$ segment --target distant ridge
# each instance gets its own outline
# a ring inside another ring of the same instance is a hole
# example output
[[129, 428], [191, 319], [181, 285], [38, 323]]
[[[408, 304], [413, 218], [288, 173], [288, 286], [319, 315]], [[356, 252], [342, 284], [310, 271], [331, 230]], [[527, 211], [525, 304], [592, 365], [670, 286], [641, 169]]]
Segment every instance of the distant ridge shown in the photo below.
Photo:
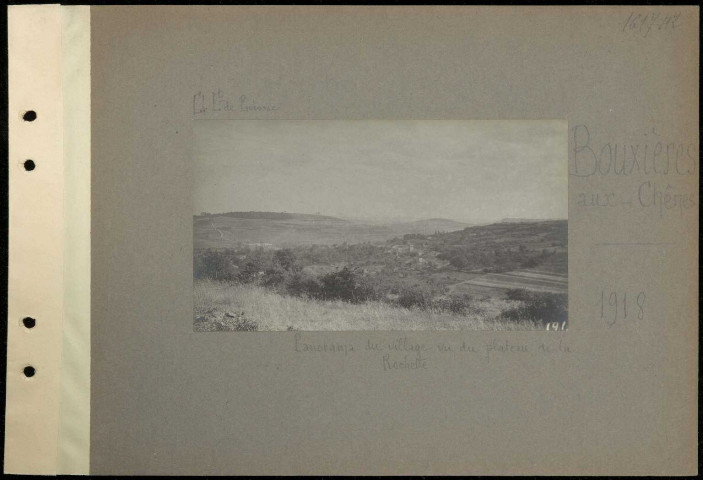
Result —
[[555, 221], [559, 219], [543, 219], [545, 218], [540, 219], [518, 218], [514, 218], [511, 217], [507, 218], [501, 219], [499, 223], [531, 223], [538, 222]]
[[401, 222], [377, 223], [364, 223], [360, 220], [343, 219], [326, 215], [279, 212], [242, 211], [211, 214], [206, 212], [194, 216], [194, 248], [232, 248], [242, 244], [262, 244], [275, 248], [294, 245], [324, 245], [386, 242], [390, 240], [402, 238], [408, 234], [430, 236], [435, 239], [444, 237], [450, 245], [468, 245], [475, 241], [474, 234], [480, 232], [494, 236], [532, 235], [535, 231], [550, 231], [559, 232], [554, 241], [558, 240], [567, 227], [567, 220], [536, 220], [518, 219], [490, 224], [473, 224], [438, 218]]
[[251, 211], [245, 212], [242, 211], [238, 212], [228, 212], [211, 214], [204, 212], [199, 215], [195, 215], [195, 217], [204, 217], [223, 216], [233, 218], [251, 219], [272, 220], [308, 220], [312, 221], [317, 220], [334, 221], [336, 222], [347, 223], [347, 220], [335, 217], [317, 214], [308, 214], [281, 212], [255, 211]]
[[[444, 231], [459, 230], [474, 225], [474, 224], [447, 219], [439, 218], [431, 218], [429, 219], [425, 219], [407, 222], [398, 223], [395, 225], [399, 226], [403, 225], [412, 228], [417, 228], [423, 230], [442, 230]], [[431, 231], [427, 233], [432, 233]]]
[[454, 223], [459, 224], [466, 225], [467, 223], [445, 218], [430, 218], [428, 219], [424, 219], [413, 221], [407, 223]]

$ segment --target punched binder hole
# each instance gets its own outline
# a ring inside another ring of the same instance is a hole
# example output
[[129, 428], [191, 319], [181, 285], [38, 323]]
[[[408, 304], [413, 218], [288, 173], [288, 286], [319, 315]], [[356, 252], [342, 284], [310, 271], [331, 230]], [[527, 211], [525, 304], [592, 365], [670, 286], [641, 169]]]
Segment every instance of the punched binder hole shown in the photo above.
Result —
[[34, 318], [30, 317], [24, 317], [22, 321], [23, 325], [28, 329], [34, 328], [36, 324], [36, 320]]
[[30, 122], [34, 121], [37, 117], [37, 115], [35, 111], [31, 110], [24, 112], [23, 117], [22, 117], [24, 121]]
[[26, 366], [23, 371], [25, 376], [28, 378], [32, 377], [35, 375], [36, 371], [34, 367], [30, 366]]
[[30, 159], [28, 159], [23, 164], [26, 171], [31, 171], [35, 169], [36, 165], [34, 161]]

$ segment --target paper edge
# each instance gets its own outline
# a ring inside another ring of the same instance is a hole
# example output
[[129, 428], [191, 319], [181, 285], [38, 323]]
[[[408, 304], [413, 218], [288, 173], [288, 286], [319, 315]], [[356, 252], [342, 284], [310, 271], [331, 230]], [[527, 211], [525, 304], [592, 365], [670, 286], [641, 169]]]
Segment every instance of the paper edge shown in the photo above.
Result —
[[57, 474], [89, 474], [90, 434], [90, 220], [90, 6], [62, 6], [63, 76], [63, 101], [71, 108], [64, 108], [64, 130], [63, 135], [65, 174], [65, 193], [64, 292], [64, 326], [63, 330], [60, 393]]

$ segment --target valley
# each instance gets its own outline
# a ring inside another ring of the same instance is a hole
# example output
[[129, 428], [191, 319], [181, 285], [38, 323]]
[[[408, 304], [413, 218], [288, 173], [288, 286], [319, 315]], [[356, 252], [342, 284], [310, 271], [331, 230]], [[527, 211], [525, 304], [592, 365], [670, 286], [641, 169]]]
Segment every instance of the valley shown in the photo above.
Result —
[[226, 275], [235, 276], [254, 259], [267, 256], [264, 252], [285, 249], [291, 251], [303, 273], [313, 276], [320, 276], [347, 268], [354, 270], [389, 295], [395, 295], [406, 286], [419, 286], [431, 290], [432, 295], [465, 295], [504, 298], [511, 289], [523, 289], [534, 292], [565, 294], [567, 290], [568, 226], [565, 220], [531, 220], [509, 219], [489, 225], [470, 225], [443, 219], [387, 224], [369, 224], [327, 216], [266, 212], [235, 212], [227, 214], [194, 216], [194, 237], [196, 264], [199, 256], [216, 254], [226, 258]]

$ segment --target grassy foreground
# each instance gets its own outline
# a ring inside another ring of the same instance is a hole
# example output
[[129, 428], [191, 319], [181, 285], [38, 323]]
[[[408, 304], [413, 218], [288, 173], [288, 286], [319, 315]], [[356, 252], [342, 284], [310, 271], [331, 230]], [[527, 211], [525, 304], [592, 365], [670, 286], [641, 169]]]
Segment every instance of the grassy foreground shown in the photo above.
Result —
[[224, 331], [239, 330], [280, 331], [291, 330], [314, 331], [406, 330], [532, 330], [540, 328], [530, 321], [510, 322], [498, 318], [501, 312], [521, 302], [493, 298], [477, 301], [466, 315], [454, 314], [444, 311], [407, 309], [380, 302], [353, 304], [340, 301], [324, 301], [280, 295], [259, 286], [231, 284], [208, 280], [196, 280], [194, 286], [194, 330], [199, 331]]

